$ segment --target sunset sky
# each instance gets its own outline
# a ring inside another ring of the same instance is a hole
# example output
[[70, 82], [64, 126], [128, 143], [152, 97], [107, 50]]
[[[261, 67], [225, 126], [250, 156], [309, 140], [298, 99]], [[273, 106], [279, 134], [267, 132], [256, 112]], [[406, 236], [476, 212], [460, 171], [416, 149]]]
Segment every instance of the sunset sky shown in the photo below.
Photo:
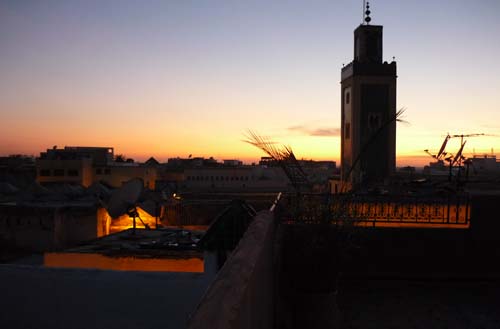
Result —
[[[353, 30], [361, 23], [362, 1], [345, 0], [257, 1], [214, 0], [102, 1], [85, 0], [37, 1], [0, 0], [0, 155], [19, 153], [35, 155], [53, 145], [112, 146], [116, 152], [141, 160], [153, 155], [161, 162], [172, 156], [213, 156], [219, 159], [238, 158], [251, 162], [264, 154], [242, 141], [245, 131], [251, 129], [274, 140], [291, 146], [299, 158], [339, 160], [340, 154], [340, 68], [353, 59]], [[461, 0], [372, 0], [372, 24], [384, 25], [384, 59], [390, 62], [395, 55], [398, 66], [398, 108], [407, 108], [405, 118], [410, 124], [398, 124], [397, 137], [398, 165], [420, 165], [431, 160], [422, 150], [437, 150], [447, 133], [485, 133], [493, 136], [469, 138], [466, 148], [466, 155], [500, 149], [500, 0], [465, 1]], [[450, 151], [458, 147], [458, 139], [450, 143]]]

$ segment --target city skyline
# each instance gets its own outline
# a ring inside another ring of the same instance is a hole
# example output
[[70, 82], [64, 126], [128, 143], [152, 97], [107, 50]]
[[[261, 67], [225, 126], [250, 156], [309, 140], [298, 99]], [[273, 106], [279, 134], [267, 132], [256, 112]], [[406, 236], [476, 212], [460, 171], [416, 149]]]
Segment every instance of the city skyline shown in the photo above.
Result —
[[[293, 148], [298, 158], [339, 161], [340, 155], [340, 68], [352, 60], [353, 31], [361, 22], [362, 3], [347, 1], [317, 1], [306, 4], [294, 1], [285, 3], [210, 1], [171, 3], [152, 1], [142, 5], [128, 1], [99, 3], [91, 1], [24, 3], [8, 1], [0, 3], [0, 44], [4, 53], [0, 57], [0, 110], [0, 154], [22, 153], [35, 155], [54, 145], [89, 145], [114, 147], [117, 152], [139, 160], [146, 160], [150, 155], [164, 161], [167, 157], [212, 156], [219, 159], [235, 157], [251, 163], [265, 154], [243, 142], [245, 132], [250, 129]], [[496, 19], [500, 4], [487, 0], [477, 3], [461, 1], [423, 2], [372, 1], [372, 25], [384, 25], [384, 60], [391, 61], [393, 56], [398, 63], [398, 88], [397, 107], [407, 109], [404, 119], [410, 122], [397, 127], [397, 147], [398, 165], [422, 165], [432, 160], [422, 150], [437, 150], [446, 134], [484, 133], [490, 135], [467, 140], [466, 154], [489, 152], [500, 147], [500, 140], [495, 134], [500, 128], [499, 100], [496, 93], [500, 86], [500, 69], [496, 59], [500, 46], [494, 41], [500, 24]], [[457, 139], [450, 142], [450, 149], [459, 148]]]

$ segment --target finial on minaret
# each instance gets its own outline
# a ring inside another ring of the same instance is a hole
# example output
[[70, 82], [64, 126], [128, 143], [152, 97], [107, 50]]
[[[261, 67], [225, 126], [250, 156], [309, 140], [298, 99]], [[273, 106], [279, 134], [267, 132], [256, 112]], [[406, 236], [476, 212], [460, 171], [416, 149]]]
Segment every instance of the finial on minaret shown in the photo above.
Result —
[[365, 21], [368, 26], [371, 20], [371, 17], [369, 16], [371, 13], [370, 8], [369, 10], [370, 6], [369, 2], [366, 3], [366, 8], [364, 21]]

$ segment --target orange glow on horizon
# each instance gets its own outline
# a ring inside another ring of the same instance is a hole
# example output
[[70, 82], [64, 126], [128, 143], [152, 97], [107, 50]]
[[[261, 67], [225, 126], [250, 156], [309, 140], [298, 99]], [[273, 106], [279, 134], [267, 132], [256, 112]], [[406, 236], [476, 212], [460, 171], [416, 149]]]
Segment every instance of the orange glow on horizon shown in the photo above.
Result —
[[[80, 131], [76, 130], [71, 134], [60, 129], [55, 129], [36, 138], [22, 135], [16, 130], [12, 130], [8, 127], [0, 133], [3, 142], [0, 151], [0, 155], [23, 154], [38, 156], [42, 152], [54, 145], [61, 147], [68, 145], [91, 146], [107, 146], [114, 147], [116, 154], [123, 154], [140, 162], [146, 161], [151, 155], [161, 162], [165, 162], [170, 158], [180, 157], [187, 158], [191, 153], [193, 157], [213, 157], [220, 161], [224, 159], [238, 159], [248, 164], [257, 163], [262, 156], [267, 156], [262, 151], [244, 142], [244, 132], [229, 132], [224, 135], [215, 135], [210, 132], [201, 132], [197, 134], [180, 133], [175, 136], [160, 136], [156, 134], [146, 134], [138, 136], [100, 134], [90, 135], [84, 128]], [[304, 159], [337, 161], [340, 165], [340, 136], [303, 136], [280, 132], [274, 138], [272, 134], [269, 138], [279, 144], [291, 146], [298, 159]], [[422, 150], [426, 149], [437, 151], [441, 144], [445, 132], [437, 132], [422, 136], [405, 127], [398, 127], [397, 148], [397, 165], [422, 167], [434, 160]], [[473, 152], [491, 154], [491, 150], [500, 149], [500, 138], [491, 136], [468, 139], [465, 149], [466, 156], [471, 156]], [[459, 146], [457, 140], [451, 140], [447, 149], [453, 153]]]

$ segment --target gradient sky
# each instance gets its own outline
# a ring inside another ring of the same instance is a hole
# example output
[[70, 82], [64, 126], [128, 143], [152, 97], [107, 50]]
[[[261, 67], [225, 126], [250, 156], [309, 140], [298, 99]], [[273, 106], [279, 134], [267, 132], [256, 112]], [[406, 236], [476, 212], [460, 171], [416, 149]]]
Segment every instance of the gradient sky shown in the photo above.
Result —
[[[361, 23], [362, 1], [344, 0], [273, 1], [193, 0], [134, 1], [130, 0], [105, 1], [83, 0], [38, 1], [0, 0], [0, 154], [22, 153], [35, 155], [49, 147], [71, 145], [114, 146], [116, 152], [142, 160], [152, 155], [162, 161], [171, 156], [214, 156], [219, 159], [236, 157], [247, 161], [262, 156], [260, 151], [242, 142], [246, 130], [251, 129], [276, 141], [291, 145], [298, 157], [339, 160], [340, 147], [340, 68], [353, 59], [353, 30]], [[397, 141], [398, 164], [421, 164], [429, 161], [422, 149], [438, 149], [445, 134], [474, 133], [500, 134], [500, 0], [463, 1], [459, 0], [372, 0], [372, 24], [384, 25], [384, 58], [389, 61], [395, 56], [398, 63], [398, 108], [407, 107], [405, 118], [410, 124], [398, 124]], [[500, 136], [469, 138], [465, 154], [500, 150]], [[455, 140], [449, 149], [459, 148]]]

